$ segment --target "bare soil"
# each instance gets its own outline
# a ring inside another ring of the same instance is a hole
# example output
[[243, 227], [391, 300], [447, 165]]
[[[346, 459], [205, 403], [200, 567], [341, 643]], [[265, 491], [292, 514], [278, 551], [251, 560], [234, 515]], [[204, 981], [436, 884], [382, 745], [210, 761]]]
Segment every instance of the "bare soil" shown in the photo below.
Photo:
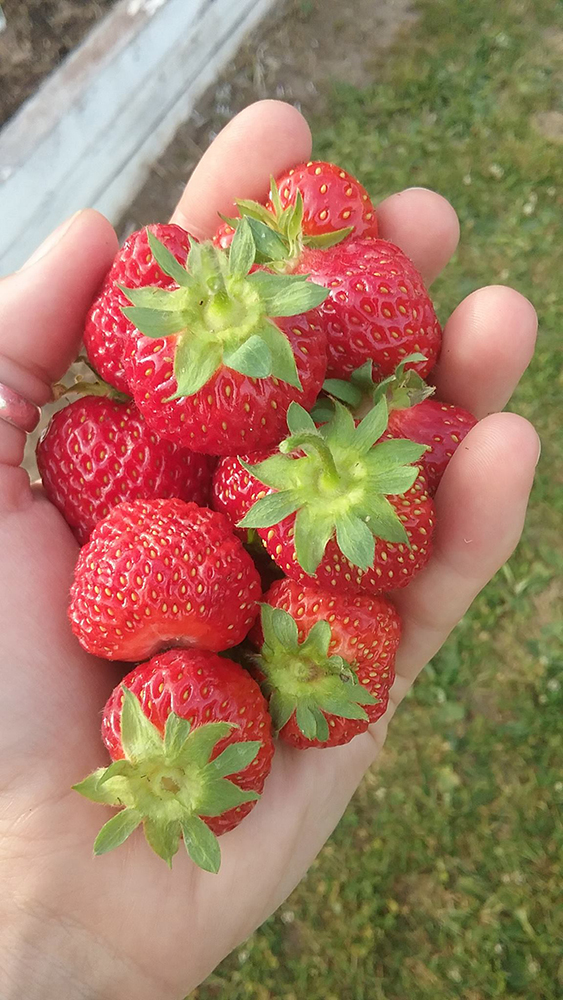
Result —
[[10, 118], [45, 78], [83, 38], [93, 24], [107, 13], [117, 0], [0, 0], [7, 27], [0, 33], [0, 126]]

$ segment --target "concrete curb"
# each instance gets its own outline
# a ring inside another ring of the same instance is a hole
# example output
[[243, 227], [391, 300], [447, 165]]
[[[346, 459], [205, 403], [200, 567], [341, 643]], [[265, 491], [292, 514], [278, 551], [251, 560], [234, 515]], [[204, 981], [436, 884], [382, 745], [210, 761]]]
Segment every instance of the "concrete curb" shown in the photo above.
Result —
[[0, 132], [0, 275], [17, 268], [51, 230], [79, 208], [90, 205], [115, 220], [141, 185], [153, 160], [160, 154], [207, 87], [212, 84], [247, 35], [273, 5], [274, 0], [121, 0]]

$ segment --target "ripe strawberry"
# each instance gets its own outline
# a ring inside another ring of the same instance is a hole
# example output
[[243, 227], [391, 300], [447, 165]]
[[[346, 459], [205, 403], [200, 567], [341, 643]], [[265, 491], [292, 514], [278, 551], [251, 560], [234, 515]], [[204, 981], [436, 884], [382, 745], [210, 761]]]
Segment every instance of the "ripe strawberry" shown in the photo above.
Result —
[[136, 403], [148, 423], [159, 434], [201, 453], [229, 454], [248, 446], [265, 447], [281, 439], [288, 404], [296, 398], [309, 407], [320, 389], [326, 368], [325, 341], [323, 330], [309, 322], [305, 314], [324, 299], [328, 293], [306, 280], [306, 276], [282, 276], [254, 267], [256, 248], [249, 226], [241, 225], [228, 253], [217, 249], [210, 243], [192, 243], [185, 268], [150, 234], [149, 243], [157, 262], [175, 283], [167, 289], [125, 288], [132, 305], [123, 311], [139, 332], [129, 337], [123, 357], [124, 372]]
[[83, 647], [90, 653], [113, 660], [138, 661], [172, 645], [218, 651], [237, 645], [245, 637], [257, 614], [261, 589], [259, 576], [249, 555], [223, 515], [177, 499], [143, 500], [118, 504], [95, 528], [88, 543], [81, 550], [76, 567], [69, 612], [73, 630]]
[[94, 850], [98, 856], [123, 843], [142, 822], [148, 845], [170, 865], [182, 838], [192, 860], [207, 871], [218, 872], [221, 852], [216, 837], [236, 827], [255, 805], [269, 772], [273, 755], [270, 719], [264, 699], [256, 682], [237, 663], [209, 652], [172, 650], [136, 667], [113, 692], [104, 709], [101, 733], [114, 763], [107, 768], [101, 768], [74, 788], [92, 801], [126, 807], [106, 823], [95, 841]]
[[[277, 178], [276, 186], [272, 188], [267, 207], [279, 211], [295, 205], [298, 191], [303, 199], [303, 213], [302, 228], [305, 236], [320, 237], [347, 227], [355, 237], [377, 237], [378, 231], [375, 209], [365, 189], [355, 177], [336, 165], [321, 161], [310, 161], [299, 165]], [[279, 205], [276, 199], [279, 191]]]
[[[271, 492], [270, 488], [264, 485], [259, 490], [256, 478], [242, 466], [238, 456], [225, 456], [218, 461], [212, 481], [212, 498], [211, 503], [214, 509], [225, 515], [234, 526], [234, 531], [245, 541], [248, 534], [247, 530], [236, 527], [237, 523], [250, 509], [257, 500]], [[262, 451], [249, 453], [243, 457], [245, 465], [253, 466], [278, 453], [277, 448], [266, 452]]]
[[350, 240], [325, 250], [305, 249], [293, 273], [309, 273], [315, 282], [329, 289], [329, 296], [314, 312], [317, 322], [325, 329], [327, 336], [328, 362], [327, 375], [332, 378], [344, 378], [368, 360], [374, 361], [379, 380], [393, 373], [399, 363], [414, 352], [422, 353], [424, 360], [410, 363], [423, 379], [428, 375], [437, 358], [441, 342], [441, 329], [431, 301], [418, 272], [408, 257], [397, 247], [385, 240]]
[[[326, 380], [323, 387], [326, 392], [348, 404], [356, 416], [364, 415], [385, 393], [389, 409], [387, 436], [395, 438], [407, 438], [428, 446], [418, 463], [425, 474], [430, 494], [434, 495], [444, 472], [452, 456], [462, 440], [477, 422], [472, 414], [460, 407], [428, 398], [434, 391], [434, 387], [426, 385], [414, 370], [405, 371], [406, 362], [421, 360], [421, 355], [413, 355], [400, 364], [393, 375], [378, 384], [373, 381], [372, 364], [368, 362], [351, 375], [349, 381]], [[315, 409], [315, 417], [330, 415], [323, 400]]]
[[[296, 197], [295, 204], [283, 210], [277, 194], [278, 211], [274, 216], [258, 203], [241, 201], [237, 203], [242, 216], [251, 227], [261, 260], [268, 262], [280, 273], [309, 276], [312, 281], [328, 289], [329, 295], [312, 313], [316, 323], [327, 333], [328, 377], [344, 378], [368, 360], [375, 362], [379, 379], [392, 374], [398, 364], [414, 352], [422, 352], [425, 360], [411, 363], [422, 377], [426, 377], [436, 361], [441, 343], [441, 329], [432, 304], [421, 277], [411, 261], [398, 247], [382, 239], [350, 237], [346, 230], [314, 237], [303, 237], [304, 200]], [[216, 243], [227, 243], [228, 235], [224, 231], [216, 235]], [[232, 220], [231, 228], [240, 226], [240, 220]]]
[[425, 473], [430, 495], [434, 495], [447, 466], [454, 453], [461, 442], [478, 421], [472, 415], [461, 407], [451, 404], [445, 404], [433, 399], [426, 399], [417, 405], [410, 407], [392, 409], [390, 413], [388, 431], [395, 438], [407, 438], [427, 445], [429, 450], [422, 456], [420, 463]]
[[291, 436], [279, 445], [279, 453], [252, 465], [240, 457], [224, 466], [220, 461], [215, 477], [212, 503], [239, 519], [239, 528], [256, 528], [269, 553], [286, 575], [298, 582], [340, 592], [379, 592], [405, 586], [429, 559], [434, 518], [433, 502], [427, 494], [423, 474], [411, 464], [418, 461], [425, 447], [406, 440], [380, 440], [387, 427], [387, 407], [384, 397], [356, 427], [351, 413], [336, 401], [332, 418], [318, 429], [310, 415], [294, 403], [287, 414]]
[[173, 255], [181, 264], [185, 264], [190, 244], [188, 234], [177, 225], [155, 224], [133, 233], [125, 241], [118, 253], [88, 314], [84, 335], [84, 341], [88, 357], [92, 365], [105, 381], [120, 391], [128, 393], [128, 386], [122, 363], [125, 338], [131, 335], [134, 326], [123, 316], [122, 308], [128, 305], [128, 300], [120, 286], [139, 288], [149, 286], [164, 288], [171, 286], [174, 282], [158, 265], [149, 247], [148, 232], [152, 233]]
[[86, 542], [94, 526], [108, 514], [111, 508], [122, 501], [176, 497], [202, 505], [208, 502], [213, 463], [209, 457], [193, 453], [169, 441], [160, 440], [148, 426], [132, 402], [125, 403], [93, 395], [77, 399], [54, 415], [37, 446], [37, 462], [47, 496], [62, 514], [82, 545]]
[[266, 596], [261, 618], [252, 629], [249, 639], [261, 652], [254, 660], [273, 719], [281, 739], [301, 749], [313, 746], [334, 746], [347, 743], [385, 713], [394, 676], [394, 664], [401, 628], [399, 614], [388, 600], [367, 595], [326, 594], [314, 588], [286, 579], [273, 584]]
[[[298, 165], [278, 177], [272, 185], [269, 199], [264, 207], [272, 218], [264, 220], [279, 232], [284, 233], [284, 224], [289, 215], [288, 209], [292, 209], [300, 197], [303, 205], [300, 236], [304, 245], [314, 245], [309, 238], [331, 238], [335, 232], [353, 234], [357, 237], [376, 237], [378, 233], [375, 209], [365, 189], [353, 176], [334, 164], [321, 161], [311, 161]], [[227, 222], [220, 227], [215, 238], [216, 244], [225, 248], [229, 246], [235, 231], [234, 227]], [[255, 202], [237, 202], [238, 207], [251, 206], [256, 215]], [[263, 213], [259, 213], [258, 218], [264, 219]]]

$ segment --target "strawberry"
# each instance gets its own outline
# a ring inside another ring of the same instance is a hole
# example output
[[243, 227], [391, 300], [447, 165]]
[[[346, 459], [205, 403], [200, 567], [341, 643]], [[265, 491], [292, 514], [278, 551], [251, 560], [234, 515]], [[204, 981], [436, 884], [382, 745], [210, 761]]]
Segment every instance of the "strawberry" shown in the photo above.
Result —
[[[427, 449], [418, 461], [425, 474], [430, 494], [434, 495], [444, 472], [452, 456], [462, 440], [477, 422], [474, 416], [459, 406], [442, 403], [429, 397], [434, 393], [434, 387], [426, 385], [414, 370], [405, 371], [406, 363], [425, 359], [415, 354], [405, 359], [397, 368], [394, 374], [377, 385], [373, 378], [371, 361], [353, 372], [348, 381], [327, 379], [323, 387], [326, 392], [348, 404], [356, 416], [364, 415], [384, 393], [389, 407], [388, 437], [405, 438], [427, 445]], [[315, 409], [315, 416], [329, 416], [324, 400]]]
[[[334, 164], [321, 161], [311, 161], [298, 165], [278, 177], [271, 185], [270, 197], [264, 207], [270, 218], [257, 211], [256, 203], [245, 201], [236, 202], [239, 209], [250, 208], [254, 216], [260, 219], [277, 231], [283, 233], [289, 212], [301, 198], [302, 212], [300, 237], [304, 245], [322, 245], [324, 240], [330, 243], [336, 232], [346, 236], [352, 233], [357, 237], [376, 237], [378, 233], [375, 209], [365, 189], [353, 176]], [[216, 244], [225, 248], [229, 246], [236, 229], [227, 221], [219, 229], [215, 238]]]
[[477, 423], [475, 417], [463, 408], [453, 404], [446, 404], [434, 399], [426, 399], [411, 407], [394, 408], [390, 412], [388, 428], [389, 434], [396, 438], [407, 438], [428, 445], [428, 451], [422, 456], [420, 463], [425, 474], [430, 495], [434, 495], [449, 462], [460, 443]]
[[[211, 502], [214, 509], [224, 514], [233, 523], [235, 531], [245, 542], [250, 531], [236, 527], [237, 523], [250, 509], [255, 501], [271, 492], [270, 488], [264, 484], [260, 490], [256, 479], [241, 463], [238, 456], [225, 456], [218, 461], [212, 481], [212, 498]], [[262, 451], [249, 453], [243, 456], [245, 466], [253, 466], [278, 453], [278, 449], [273, 449], [267, 452]]]
[[245, 637], [257, 614], [261, 589], [259, 576], [250, 557], [222, 514], [176, 499], [159, 499], [120, 503], [95, 527], [88, 543], [81, 549], [75, 571], [69, 614], [74, 632], [87, 652], [112, 660], [138, 661], [172, 645], [218, 651], [237, 645]]
[[267, 207], [278, 212], [295, 205], [299, 192], [303, 200], [303, 211], [302, 228], [306, 237], [321, 237], [346, 228], [357, 237], [377, 237], [378, 229], [375, 209], [365, 189], [358, 180], [340, 167], [323, 161], [308, 161], [293, 168], [278, 178], [272, 188]]
[[424, 378], [428, 375], [437, 358], [441, 342], [441, 329], [432, 304], [421, 277], [408, 257], [397, 247], [387, 241], [379, 240], [349, 240], [325, 250], [309, 249], [304, 250], [293, 273], [309, 273], [315, 282], [329, 289], [329, 296], [314, 313], [317, 321], [326, 331], [328, 350], [327, 376], [335, 378], [344, 378], [368, 360], [374, 361], [379, 380], [392, 374], [399, 363], [414, 352], [423, 353], [424, 361], [412, 362], [411, 366]]
[[154, 257], [173, 282], [167, 289], [122, 287], [133, 305], [122, 310], [139, 332], [128, 337], [123, 357], [124, 372], [136, 403], [148, 423], [158, 434], [197, 451], [212, 454], [229, 454], [252, 445], [260, 449], [281, 440], [288, 404], [297, 398], [306, 406], [311, 406], [324, 378], [326, 363], [324, 332], [304, 315], [326, 297], [327, 292], [300, 276], [280, 276], [254, 266], [256, 247], [248, 224], [240, 226], [228, 254], [210, 243], [192, 243], [185, 268], [149, 233], [148, 240]]
[[37, 446], [37, 463], [47, 497], [60, 511], [81, 544], [85, 543], [95, 525], [106, 516], [115, 505], [123, 501], [174, 497], [204, 505], [208, 501], [213, 465], [210, 457], [193, 453], [169, 441], [159, 440], [133, 404], [88, 394], [74, 401], [54, 415]]
[[191, 860], [207, 871], [217, 872], [221, 863], [217, 836], [235, 828], [256, 804], [271, 766], [273, 745], [266, 703], [256, 682], [237, 663], [209, 652], [173, 649], [137, 666], [112, 693], [103, 712], [102, 735], [114, 764], [96, 771], [74, 788], [92, 801], [125, 807], [103, 826], [93, 848], [98, 856], [120, 845], [142, 823], [149, 846], [170, 865], [182, 838]]
[[178, 262], [185, 264], [190, 244], [188, 234], [177, 225], [155, 224], [133, 233], [128, 237], [119, 251], [88, 314], [84, 335], [84, 341], [89, 360], [104, 380], [120, 391], [128, 393], [128, 387], [122, 363], [122, 359], [125, 340], [131, 334], [133, 327], [123, 314], [122, 308], [128, 305], [128, 301], [120, 286], [124, 285], [135, 288], [154, 286], [161, 288], [169, 287], [173, 280], [158, 265], [150, 250], [149, 243], [149, 231], [165, 245]]
[[[328, 377], [344, 378], [368, 360], [375, 362], [379, 379], [391, 375], [399, 363], [414, 352], [422, 352], [425, 360], [411, 363], [422, 377], [426, 377], [436, 361], [441, 343], [441, 329], [432, 304], [421, 277], [411, 260], [397, 247], [385, 240], [350, 236], [350, 229], [312, 237], [304, 237], [304, 200], [298, 196], [290, 207], [283, 209], [276, 193], [277, 211], [274, 216], [265, 207], [253, 202], [241, 201], [236, 204], [252, 230], [260, 258], [280, 273], [308, 276], [312, 281], [328, 290], [328, 297], [313, 311], [314, 321], [327, 333]], [[216, 234], [216, 242], [227, 243], [227, 233]], [[232, 220], [231, 229], [240, 227], [241, 220]]]
[[261, 652], [253, 660], [269, 703], [270, 712], [281, 739], [300, 749], [316, 746], [330, 747], [347, 743], [383, 715], [387, 707], [390, 688], [394, 678], [394, 663], [401, 630], [399, 615], [390, 602], [381, 597], [324, 593], [315, 588], [287, 579], [274, 583], [265, 596], [261, 618], [250, 633], [249, 639]]
[[356, 426], [350, 412], [336, 400], [332, 418], [318, 429], [310, 415], [293, 403], [288, 412], [289, 438], [280, 444], [278, 453], [251, 464], [241, 457], [220, 462], [214, 479], [213, 504], [237, 518], [239, 527], [257, 529], [271, 556], [286, 575], [300, 583], [313, 585], [325, 590], [353, 593], [365, 592], [374, 593], [406, 586], [429, 560], [435, 509], [426, 489], [423, 473], [411, 464], [418, 461], [425, 447], [406, 440], [380, 440], [387, 428], [387, 405], [384, 397]]

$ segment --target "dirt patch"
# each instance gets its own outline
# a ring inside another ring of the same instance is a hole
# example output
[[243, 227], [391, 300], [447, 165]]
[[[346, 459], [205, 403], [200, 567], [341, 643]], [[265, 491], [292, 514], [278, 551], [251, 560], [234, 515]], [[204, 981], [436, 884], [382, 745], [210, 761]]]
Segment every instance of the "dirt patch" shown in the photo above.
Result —
[[538, 132], [547, 139], [559, 144], [563, 144], [563, 113], [556, 110], [549, 110], [536, 113], [533, 117], [533, 123]]
[[117, 0], [1, 0], [7, 26], [0, 34], [0, 126], [12, 116], [19, 107], [37, 88], [42, 81], [83, 38], [92, 25], [109, 11]]
[[199, 103], [188, 121], [181, 127], [172, 143], [155, 164], [144, 186], [118, 224], [120, 237], [148, 223], [167, 219], [181, 194], [186, 181], [204, 151], [219, 131], [239, 110], [259, 99], [276, 98], [288, 101], [299, 107], [309, 119], [327, 112], [333, 82], [338, 81], [361, 87], [373, 80], [379, 51], [389, 45], [399, 28], [415, 17], [409, 0], [287, 0], [263, 21], [241, 49], [229, 68]]
[[553, 622], [557, 620], [559, 610], [563, 607], [563, 582], [559, 579], [555, 577], [546, 588], [534, 597], [534, 604], [536, 611], [536, 627], [538, 632], [543, 628], [550, 626]]

